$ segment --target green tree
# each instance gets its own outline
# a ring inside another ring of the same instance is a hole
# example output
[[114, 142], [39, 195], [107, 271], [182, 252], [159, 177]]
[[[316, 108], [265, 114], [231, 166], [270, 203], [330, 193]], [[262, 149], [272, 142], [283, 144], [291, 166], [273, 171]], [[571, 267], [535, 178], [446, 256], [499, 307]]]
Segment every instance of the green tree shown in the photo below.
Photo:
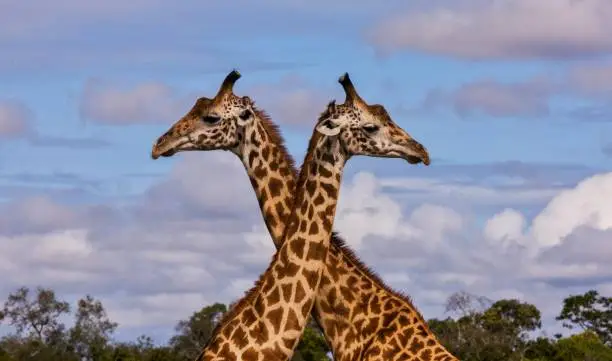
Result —
[[32, 300], [30, 296], [30, 290], [26, 287], [21, 287], [16, 292], [9, 294], [8, 299], [4, 304], [0, 317], [0, 321], [8, 319], [10, 325], [14, 327], [18, 336], [26, 335], [36, 339], [44, 343], [57, 337], [57, 333], [62, 333], [65, 327], [59, 320], [59, 317], [70, 312], [70, 306], [67, 302], [57, 299], [54, 291], [50, 289], [37, 288], [36, 294]]
[[522, 357], [527, 349], [528, 345], [528, 333], [541, 328], [541, 314], [536, 306], [513, 299], [506, 299], [497, 301], [483, 313], [480, 319], [480, 323], [490, 336], [494, 338], [501, 349], [505, 349], [505, 354], [516, 354]]
[[584, 330], [588, 330], [593, 332], [600, 337], [603, 343], [612, 347], [612, 297], [608, 297], [600, 296], [596, 290], [591, 290], [582, 295], [572, 295], [564, 299], [562, 311], [556, 319], [563, 322], [563, 326], [569, 329], [575, 328], [576, 326]]
[[486, 310], [482, 316], [482, 322], [484, 327], [491, 332], [507, 332], [518, 336], [525, 337], [527, 332], [533, 331], [541, 327], [541, 314], [537, 307], [531, 304], [521, 302], [514, 299], [503, 299], [495, 302], [490, 308]]
[[561, 339], [557, 341], [557, 353], [554, 360], [557, 361], [612, 361], [612, 348], [606, 346], [595, 332], [589, 331], [585, 331], [585, 332]]
[[227, 311], [226, 305], [218, 303], [205, 307], [191, 315], [189, 319], [179, 321], [174, 330], [179, 333], [171, 338], [169, 344], [179, 356], [183, 360], [192, 360], [196, 358], [211, 337], [214, 329], [221, 316]]
[[434, 319], [429, 321], [429, 326], [446, 348], [462, 360], [479, 361], [522, 360], [528, 348], [528, 332], [533, 331], [541, 327], [541, 318], [540, 311], [533, 305], [514, 300], [500, 300], [494, 303], [485, 298], [462, 292], [451, 295], [448, 300], [446, 309], [456, 317], [443, 320]]
[[109, 357], [109, 344], [112, 335], [117, 328], [118, 324], [110, 320], [102, 304], [99, 300], [95, 300], [92, 296], [86, 294], [86, 297], [78, 301], [78, 308], [75, 317], [75, 323], [70, 332], [70, 343], [81, 360], [93, 361], [94, 360], [102, 360]]
[[292, 361], [329, 361], [327, 355], [331, 350], [324, 337], [323, 333], [314, 320], [310, 317], [306, 327], [305, 328], [294, 354]]
[[59, 320], [61, 316], [69, 313], [70, 307], [68, 303], [57, 298], [53, 290], [38, 287], [34, 294], [26, 287], [22, 287], [9, 295], [0, 313], [0, 321], [6, 322], [13, 327], [15, 332], [4, 337], [1, 346], [5, 355], [10, 355], [10, 358], [17, 360], [29, 360], [34, 361], [38, 360], [61, 359], [65, 361], [76, 359], [67, 340], [64, 324]]
[[170, 347], [156, 347], [150, 337], [142, 335], [137, 338], [136, 342], [124, 343], [115, 343], [112, 358], [113, 361], [179, 361], [178, 357]]
[[548, 361], [557, 360], [556, 356], [558, 354], [556, 341], [545, 337], [539, 337], [535, 339], [527, 341], [527, 344], [524, 352], [524, 356], [526, 360], [537, 361]]

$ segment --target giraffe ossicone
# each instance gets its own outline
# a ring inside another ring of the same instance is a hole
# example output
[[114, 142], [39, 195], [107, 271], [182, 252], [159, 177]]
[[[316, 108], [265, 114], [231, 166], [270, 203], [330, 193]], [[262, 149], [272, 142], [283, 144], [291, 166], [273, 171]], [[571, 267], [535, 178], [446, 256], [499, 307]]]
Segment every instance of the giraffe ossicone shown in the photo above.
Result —
[[[378, 359], [393, 359], [397, 357], [408, 360], [431, 357], [438, 360], [457, 360], [441, 345], [409, 298], [390, 288], [358, 258], [337, 234], [331, 234], [331, 250], [328, 254], [315, 300], [313, 318], [321, 327], [332, 349], [335, 360]], [[285, 241], [283, 235], [289, 223], [289, 214], [295, 201], [297, 170], [277, 127], [262, 110], [257, 109], [250, 98], [219, 91], [214, 98], [200, 98], [189, 112], [173, 125], [153, 146], [152, 157], [169, 156], [182, 151], [230, 150], [241, 159], [257, 196], [265, 223], [277, 248], [281, 248]], [[338, 80], [345, 90], [347, 98], [343, 104], [327, 106], [329, 126], [336, 127], [335, 117], [345, 116], [345, 126], [359, 130], [357, 137], [373, 141], [390, 130], [380, 126], [392, 121], [383, 106], [376, 104], [369, 105], [359, 97], [347, 74]], [[399, 156], [396, 148], [387, 150], [396, 154], [379, 154], [374, 156]], [[408, 137], [403, 144], [415, 146], [419, 143]], [[413, 164], [419, 159], [407, 154], [404, 158]], [[362, 128], [356, 127], [355, 119], [363, 119]], [[420, 159], [428, 165], [429, 156]], [[427, 154], [423, 147], [420, 152]]]

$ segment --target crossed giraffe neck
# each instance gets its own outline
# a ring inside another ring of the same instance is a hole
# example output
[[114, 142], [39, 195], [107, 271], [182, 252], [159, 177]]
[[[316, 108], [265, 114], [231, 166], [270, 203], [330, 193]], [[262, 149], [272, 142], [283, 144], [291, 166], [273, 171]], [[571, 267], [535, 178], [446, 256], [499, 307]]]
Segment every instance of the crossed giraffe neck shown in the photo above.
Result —
[[203, 361], [221, 360], [226, 361], [238, 360], [253, 361], [285, 361], [290, 359], [306, 325], [307, 320], [313, 306], [329, 244], [341, 180], [342, 170], [346, 159], [335, 143], [315, 132], [311, 140], [298, 183], [300, 191], [296, 195], [295, 205], [289, 217], [285, 233], [285, 241], [273, 258], [272, 262], [256, 284], [223, 319], [199, 359]]
[[[402, 360], [458, 361], [439, 341], [409, 298], [387, 286], [375, 273], [365, 266], [337, 234], [332, 233], [331, 243], [312, 315], [324, 334], [336, 361], [391, 359], [403, 354]], [[277, 249], [283, 245], [283, 234], [294, 199], [294, 193], [301, 188], [295, 186], [298, 172], [293, 159], [286, 149], [283, 139], [276, 126], [264, 111], [257, 110], [254, 125], [245, 129], [245, 140], [236, 153], [242, 161], [256, 195], [265, 224]]]
[[[401, 354], [411, 355], [406, 360], [459, 361], [450, 354], [429, 328], [424, 319], [409, 298], [391, 289], [372, 271], [360, 261], [354, 253], [337, 234], [333, 232], [329, 251], [312, 314], [322, 330], [336, 361], [365, 360], [383, 359], [390, 360]], [[283, 234], [294, 199], [298, 172], [293, 159], [286, 149], [283, 139], [275, 125], [264, 111], [257, 110], [254, 125], [245, 130], [245, 142], [236, 153], [242, 161], [256, 195], [265, 224], [277, 249], [284, 244]], [[399, 316], [392, 320], [394, 314]]]
[[[409, 298], [388, 287], [377, 275], [364, 265], [338, 235], [334, 233], [316, 297], [312, 316], [322, 329], [336, 361], [389, 359], [457, 361], [439, 342]], [[168, 156], [182, 150], [203, 150], [226, 149], [224, 144], [237, 144], [228, 148], [240, 157], [256, 194], [265, 223], [277, 249], [281, 248], [285, 241], [284, 234], [295, 197], [301, 188], [296, 186], [297, 171], [293, 159], [286, 150], [283, 139], [276, 126], [263, 111], [249, 107], [248, 97], [227, 97], [228, 79], [235, 73], [231, 72], [221, 86], [226, 100], [214, 108], [215, 116], [220, 108], [225, 112], [234, 107], [234, 114], [244, 115], [250, 108], [254, 113], [254, 118], [243, 127], [235, 127], [234, 122], [220, 123], [223, 130], [211, 129], [207, 138], [205, 131], [198, 134], [199, 129], [206, 129], [206, 122], [210, 117], [209, 105], [217, 99], [200, 98], [192, 110], [183, 117], [158, 139], [152, 153], [153, 157]], [[191, 144], [188, 139], [203, 139], [200, 144]], [[237, 142], [230, 135], [239, 129]], [[224, 136], [224, 142], [215, 141], [220, 134]]]

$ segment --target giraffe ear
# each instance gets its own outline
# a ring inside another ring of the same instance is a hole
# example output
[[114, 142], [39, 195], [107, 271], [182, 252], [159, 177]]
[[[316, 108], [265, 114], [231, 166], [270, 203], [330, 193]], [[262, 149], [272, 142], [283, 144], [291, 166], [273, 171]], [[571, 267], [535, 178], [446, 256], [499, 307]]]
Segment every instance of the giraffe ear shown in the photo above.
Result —
[[246, 124], [252, 120], [254, 116], [253, 112], [249, 109], [244, 109], [239, 115], [237, 119], [237, 124], [242, 127], [248, 125]]
[[338, 135], [339, 134], [341, 129], [339, 124], [335, 122], [330, 118], [323, 120], [321, 123], [316, 126], [316, 131], [317, 131], [322, 134], [329, 137]]

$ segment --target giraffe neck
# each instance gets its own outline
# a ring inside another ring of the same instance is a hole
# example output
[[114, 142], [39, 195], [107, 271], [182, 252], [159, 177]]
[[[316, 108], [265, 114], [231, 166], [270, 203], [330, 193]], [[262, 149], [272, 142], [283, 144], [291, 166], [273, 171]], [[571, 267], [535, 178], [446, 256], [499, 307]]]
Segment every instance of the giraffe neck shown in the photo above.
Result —
[[344, 164], [346, 159], [336, 139], [322, 138], [316, 130], [312, 137], [306, 157], [298, 181], [294, 205], [288, 219], [284, 236], [285, 240], [274, 256], [272, 261], [257, 283], [224, 318], [199, 360], [219, 360], [230, 361], [246, 359], [273, 361], [285, 361], [291, 358], [305, 327], [315, 301], [329, 246]]
[[[373, 341], [372, 336], [389, 325], [383, 321], [391, 314], [401, 313], [409, 317], [412, 321], [410, 326], [399, 326], [400, 330], [422, 326], [427, 330], [425, 341], [430, 348], [436, 350], [433, 355], [440, 355], [447, 352], [427, 326], [425, 321], [407, 297], [401, 295], [388, 287], [354, 255], [351, 249], [345, 246], [343, 240], [333, 235], [331, 241], [334, 252], [329, 252], [326, 269], [323, 274], [312, 316], [321, 327], [327, 341], [332, 348], [335, 360], [353, 359], [367, 352], [368, 348], [380, 349], [385, 347]], [[257, 197], [265, 224], [277, 249], [283, 244], [283, 236], [292, 207], [296, 190], [297, 172], [293, 158], [287, 151], [276, 126], [263, 111], [256, 111], [257, 120], [254, 126], [248, 126], [242, 136], [247, 137], [240, 148], [233, 151], [241, 159]], [[379, 307], [356, 308], [357, 301], [364, 299], [376, 299], [372, 304]], [[405, 318], [399, 317], [398, 322]]]
[[286, 226], [285, 221], [291, 212], [294, 199], [293, 194], [297, 177], [297, 172], [292, 158], [289, 154], [275, 125], [271, 123], [263, 112], [256, 111], [257, 119], [252, 126], [245, 128], [243, 136], [248, 140], [241, 143], [241, 147], [234, 152], [240, 159], [248, 175], [257, 198], [265, 224], [276, 248], [280, 248], [284, 240], [283, 236]]

